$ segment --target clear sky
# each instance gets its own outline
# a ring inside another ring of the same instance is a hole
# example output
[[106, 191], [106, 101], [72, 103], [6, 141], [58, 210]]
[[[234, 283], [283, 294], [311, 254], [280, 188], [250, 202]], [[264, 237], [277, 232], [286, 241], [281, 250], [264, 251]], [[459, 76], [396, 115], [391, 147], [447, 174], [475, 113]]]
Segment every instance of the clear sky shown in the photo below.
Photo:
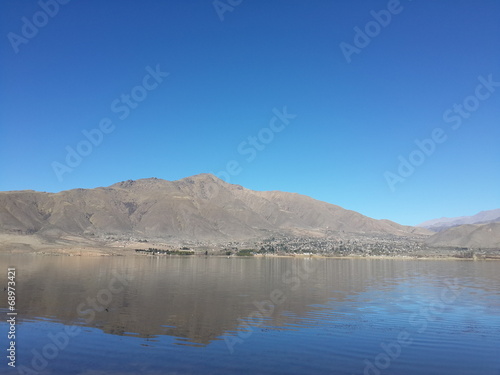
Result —
[[410, 226], [435, 217], [468, 215], [500, 206], [500, 2], [495, 0], [336, 1], [332, 0], [188, 0], [66, 0], [16, 1], [0, 1], [1, 42], [0, 47], [0, 190], [30, 189], [53, 192], [80, 187], [107, 186], [122, 180], [152, 177], [174, 180], [207, 171], [254, 190], [281, 190], [305, 194], [378, 219], [386, 218]]

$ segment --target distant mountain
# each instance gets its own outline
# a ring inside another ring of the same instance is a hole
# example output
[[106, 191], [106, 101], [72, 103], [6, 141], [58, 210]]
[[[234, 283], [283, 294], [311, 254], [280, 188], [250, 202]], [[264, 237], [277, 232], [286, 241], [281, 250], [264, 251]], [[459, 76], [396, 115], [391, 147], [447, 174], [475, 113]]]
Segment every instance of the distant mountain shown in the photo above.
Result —
[[444, 218], [430, 220], [417, 225], [417, 227], [427, 228], [428, 229], [437, 232], [453, 227], [466, 224], [476, 224], [487, 223], [500, 222], [500, 209], [493, 209], [495, 210], [482, 211], [475, 215], [471, 216], [467, 216], [451, 218], [442, 217]]
[[450, 228], [437, 233], [425, 240], [425, 244], [435, 247], [445, 247], [450, 246], [476, 248], [500, 249], [500, 223], [496, 222], [495, 223], [481, 224], [466, 224]]
[[428, 233], [425, 229], [399, 225], [387, 220], [376, 220], [355, 212], [299, 194], [274, 191], [252, 191], [238, 185], [229, 184], [209, 174], [203, 174], [174, 181], [168, 181], [154, 178], [124, 181], [111, 186], [92, 189], [77, 189], [55, 193], [28, 191], [0, 192], [0, 233], [37, 234], [46, 238], [57, 238], [70, 235], [97, 238], [108, 235], [123, 237], [202, 240], [224, 240], [262, 238], [278, 233], [308, 235], [336, 231], [382, 234], [401, 236]]

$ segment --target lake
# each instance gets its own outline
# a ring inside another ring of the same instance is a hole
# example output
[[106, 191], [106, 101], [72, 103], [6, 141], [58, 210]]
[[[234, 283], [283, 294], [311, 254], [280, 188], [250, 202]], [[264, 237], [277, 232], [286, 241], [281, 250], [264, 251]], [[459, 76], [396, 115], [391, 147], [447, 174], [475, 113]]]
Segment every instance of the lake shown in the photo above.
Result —
[[[90, 375], [113, 374], [361, 374], [500, 374], [500, 263], [495, 261], [365, 259], [178, 257], [168, 256], [88, 257], [13, 255], [0, 256], [1, 283], [7, 287], [7, 269], [15, 266], [15, 305], [17, 313], [14, 326], [8, 321], [8, 291], [4, 290], [1, 299], [0, 341], [4, 354], [0, 360], [0, 374], [81, 374]], [[14, 333], [15, 368], [8, 365], [10, 349], [9, 331]]]

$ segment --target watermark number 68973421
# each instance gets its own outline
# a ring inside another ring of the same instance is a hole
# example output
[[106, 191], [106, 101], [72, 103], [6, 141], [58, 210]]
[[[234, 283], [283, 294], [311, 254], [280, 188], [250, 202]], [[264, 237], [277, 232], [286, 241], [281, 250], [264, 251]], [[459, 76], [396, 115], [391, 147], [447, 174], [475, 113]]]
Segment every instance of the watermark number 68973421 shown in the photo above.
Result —
[[6, 289], [8, 297], [7, 296], [8, 303], [7, 322], [9, 323], [9, 327], [7, 335], [8, 342], [7, 357], [9, 366], [15, 367], [16, 359], [16, 314], [17, 316], [16, 307], [16, 268], [8, 268], [8, 281]]

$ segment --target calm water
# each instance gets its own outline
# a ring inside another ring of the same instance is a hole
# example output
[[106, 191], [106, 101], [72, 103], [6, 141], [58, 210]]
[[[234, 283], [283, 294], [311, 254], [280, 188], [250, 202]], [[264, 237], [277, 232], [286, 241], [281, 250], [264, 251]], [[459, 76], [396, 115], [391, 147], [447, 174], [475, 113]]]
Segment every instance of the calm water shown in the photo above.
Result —
[[[15, 266], [17, 288], [16, 369], [9, 368], [6, 355], [0, 357], [0, 373], [57, 374], [262, 374], [500, 374], [500, 263], [479, 261], [345, 260], [337, 259], [245, 258], [105, 257], [101, 258], [18, 256], [0, 256], [1, 283], [7, 286], [7, 266]], [[4, 355], [8, 349], [7, 294], [4, 290], [1, 300], [0, 343]]]

